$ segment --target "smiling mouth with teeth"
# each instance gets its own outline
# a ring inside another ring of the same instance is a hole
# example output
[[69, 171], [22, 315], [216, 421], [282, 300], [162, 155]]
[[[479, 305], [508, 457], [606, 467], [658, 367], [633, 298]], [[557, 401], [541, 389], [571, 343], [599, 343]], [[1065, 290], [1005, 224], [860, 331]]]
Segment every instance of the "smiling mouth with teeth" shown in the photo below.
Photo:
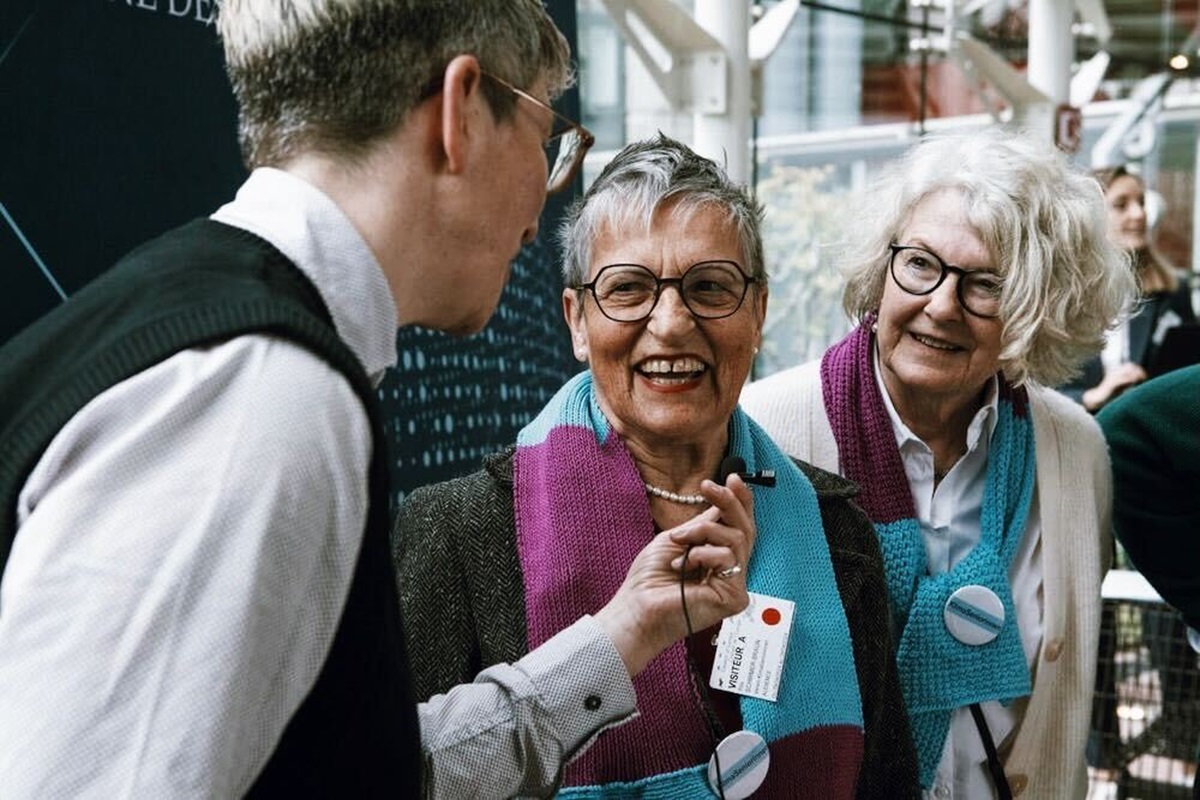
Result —
[[932, 348], [947, 351], [953, 351], [961, 349], [957, 346], [914, 333], [912, 335], [914, 339], [923, 344]]
[[694, 379], [703, 373], [707, 368], [705, 364], [697, 359], [690, 358], [673, 360], [663, 359], [651, 359], [641, 364], [637, 369], [640, 374], [656, 382], [685, 382]]

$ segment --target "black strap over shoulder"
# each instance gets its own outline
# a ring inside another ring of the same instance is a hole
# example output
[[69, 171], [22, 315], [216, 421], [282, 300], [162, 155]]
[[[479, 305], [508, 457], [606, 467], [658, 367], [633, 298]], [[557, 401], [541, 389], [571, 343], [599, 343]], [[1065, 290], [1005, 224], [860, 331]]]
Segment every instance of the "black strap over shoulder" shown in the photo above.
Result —
[[980, 734], [987, 756], [989, 769], [999, 800], [1012, 800], [1012, 793], [997, 752], [994, 742], [979, 704], [974, 703], [969, 706], [973, 719]]

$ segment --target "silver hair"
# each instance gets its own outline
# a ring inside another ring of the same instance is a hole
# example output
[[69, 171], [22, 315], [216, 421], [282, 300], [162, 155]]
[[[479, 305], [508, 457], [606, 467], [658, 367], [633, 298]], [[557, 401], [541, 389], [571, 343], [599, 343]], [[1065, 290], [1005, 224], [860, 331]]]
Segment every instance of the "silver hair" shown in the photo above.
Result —
[[685, 145], [660, 133], [658, 137], [630, 144], [613, 158], [581, 198], [570, 207], [559, 230], [559, 237], [563, 252], [563, 275], [566, 287], [577, 286], [585, 282], [591, 266], [591, 246], [596, 236], [608, 227], [642, 226], [649, 229], [656, 211], [670, 205], [673, 213], [691, 214], [700, 208], [717, 207], [724, 210], [736, 231], [742, 252], [742, 267], [750, 277], [766, 281], [761, 232], [762, 207], [744, 187], [733, 182], [719, 165], [697, 154]]
[[855, 320], [878, 310], [888, 276], [889, 244], [897, 241], [919, 203], [945, 189], [959, 193], [967, 219], [990, 253], [996, 271], [1004, 277], [1000, 316], [1003, 326], [999, 364], [1008, 380], [1018, 385], [1030, 380], [1051, 386], [1060, 385], [1078, 373], [1082, 363], [1102, 349], [1107, 331], [1127, 312], [1137, 291], [1128, 257], [1108, 236], [1105, 201], [1097, 179], [1071, 165], [1060, 151], [1025, 134], [992, 129], [980, 133], [940, 135], [917, 144], [880, 182], [867, 204], [874, 217], [855, 221], [856, 239], [844, 249], [842, 271], [847, 281], [842, 306]]
[[[223, 0], [218, 18], [229, 77], [239, 105], [242, 149], [247, 166], [280, 165], [304, 152], [315, 151], [351, 158], [363, 156], [376, 141], [392, 132], [433, 87], [450, 60], [461, 54], [474, 54], [486, 70], [522, 89], [544, 78], [553, 98], [568, 87], [573, 79], [568, 45], [538, 0]], [[511, 93], [484, 81], [483, 88], [497, 119], [507, 119], [516, 103]]]

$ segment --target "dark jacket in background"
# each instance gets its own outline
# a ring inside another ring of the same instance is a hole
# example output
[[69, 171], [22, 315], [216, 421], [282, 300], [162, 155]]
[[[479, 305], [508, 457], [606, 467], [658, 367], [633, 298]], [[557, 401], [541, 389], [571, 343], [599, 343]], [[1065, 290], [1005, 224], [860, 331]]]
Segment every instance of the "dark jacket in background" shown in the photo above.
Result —
[[[1128, 323], [1129, 333], [1130, 360], [1146, 369], [1151, 369], [1162, 340], [1154, 340], [1160, 321], [1167, 312], [1172, 312], [1179, 317], [1180, 324], [1195, 324], [1197, 320], [1191, 301], [1191, 293], [1186, 281], [1182, 280], [1174, 292], [1160, 292], [1147, 295], [1142, 299]], [[1081, 404], [1084, 391], [1100, 384], [1104, 376], [1104, 368], [1101, 359], [1098, 355], [1084, 363], [1082, 375], [1059, 388], [1059, 390]]]
[[1200, 481], [1200, 365], [1171, 372], [1135, 387], [1102, 409], [1097, 418], [1109, 444], [1114, 478], [1113, 516], [1115, 532], [1136, 567], [1172, 606], [1181, 611], [1190, 626], [1200, 628]]

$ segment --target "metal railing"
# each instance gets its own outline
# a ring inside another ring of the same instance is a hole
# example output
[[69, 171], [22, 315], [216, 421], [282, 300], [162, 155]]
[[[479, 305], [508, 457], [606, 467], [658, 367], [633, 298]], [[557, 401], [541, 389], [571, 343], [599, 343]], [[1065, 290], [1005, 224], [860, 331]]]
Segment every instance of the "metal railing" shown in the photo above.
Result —
[[1112, 570], [1104, 582], [1103, 613], [1096, 685], [1088, 746], [1089, 800], [1136, 798], [1191, 799], [1200, 742], [1200, 672], [1198, 656], [1188, 643], [1186, 627], [1179, 614], [1161, 599], [1139, 573], [1129, 570]]

